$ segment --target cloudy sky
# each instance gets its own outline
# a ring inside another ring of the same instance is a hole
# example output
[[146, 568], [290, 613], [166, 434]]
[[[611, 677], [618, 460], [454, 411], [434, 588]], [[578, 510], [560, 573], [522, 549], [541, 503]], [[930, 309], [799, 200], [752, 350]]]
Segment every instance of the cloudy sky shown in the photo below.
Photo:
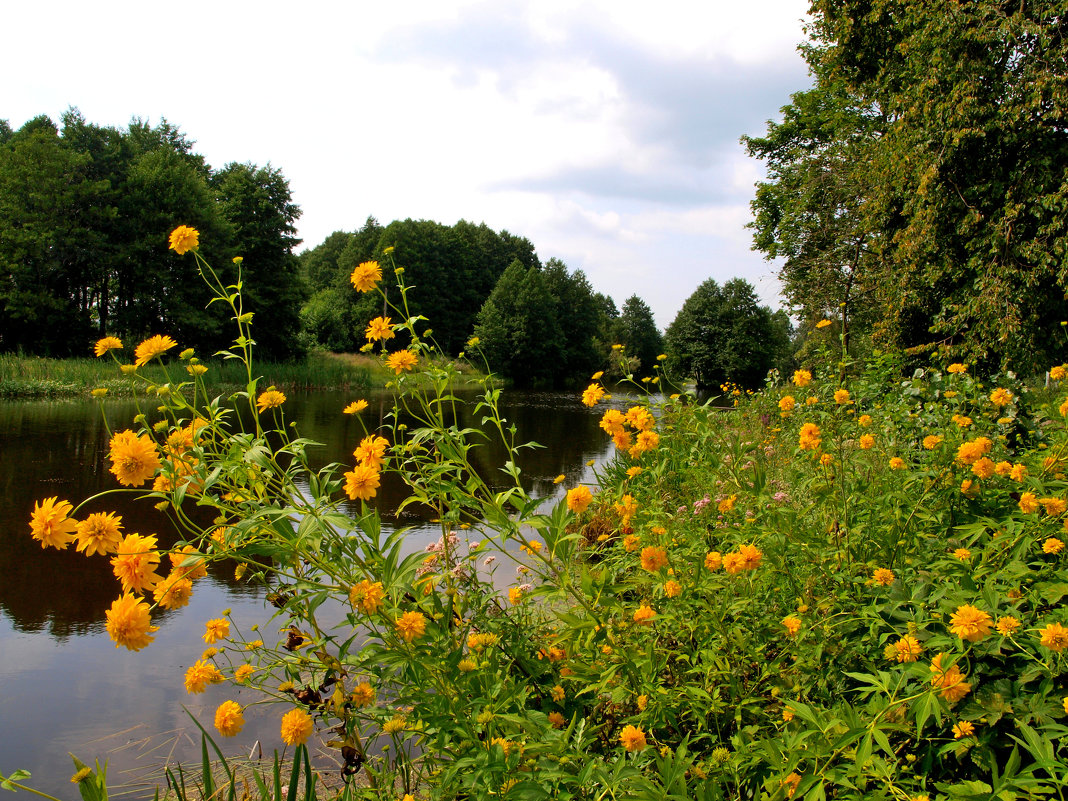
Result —
[[303, 211], [298, 230], [309, 248], [336, 230], [355, 230], [371, 214], [384, 224], [399, 218], [482, 222], [530, 238], [543, 261], [553, 256], [584, 270], [596, 289], [622, 301], [636, 293], [650, 304], [661, 327], [669, 324], [687, 296], [705, 279], [747, 278], [769, 306], [780, 302], [774, 267], [750, 250], [749, 203], [762, 166], [745, 157], [738, 136], [761, 133], [792, 93], [810, 85], [796, 46], [802, 39], [806, 0], [658, 0], [406, 0], [395, 2], [302, 3], [187, 0], [182, 3], [38, 1], [5, 7], [0, 116], [16, 128], [39, 113], [57, 119], [71, 105], [96, 124], [124, 126], [134, 117], [177, 124], [215, 168], [236, 160], [280, 167]]

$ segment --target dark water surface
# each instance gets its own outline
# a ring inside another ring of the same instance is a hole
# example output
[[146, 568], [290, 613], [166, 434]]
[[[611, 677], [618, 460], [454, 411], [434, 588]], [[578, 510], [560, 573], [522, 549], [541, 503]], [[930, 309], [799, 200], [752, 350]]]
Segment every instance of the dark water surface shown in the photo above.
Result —
[[[229, 697], [244, 705], [258, 699], [256, 692], [223, 683], [195, 696], [184, 692], [184, 669], [201, 656], [203, 623], [228, 608], [247, 636], [251, 625], [267, 622], [273, 609], [266, 604], [261, 590], [233, 580], [233, 565], [214, 564], [208, 577], [197, 581], [189, 607], [153, 613], [157, 639], [139, 653], [115, 647], [105, 630], [105, 612], [120, 592], [107, 558], [41, 548], [30, 536], [28, 521], [35, 501], [55, 495], [75, 503], [118, 485], [106, 468], [107, 432], [95, 401], [0, 403], [0, 770], [6, 776], [19, 767], [34, 773], [28, 784], [63, 799], [76, 797], [69, 751], [87, 762], [108, 758], [110, 784], [127, 789], [130, 797], [144, 797], [167, 763], [199, 757], [199, 734], [183, 707], [209, 728], [215, 707]], [[610, 442], [596, 424], [605, 407], [590, 411], [574, 395], [512, 392], [502, 397], [502, 412], [518, 428], [518, 441], [535, 440], [546, 447], [524, 451], [520, 463], [529, 491], [546, 498], [559, 497], [567, 488], [594, 481], [588, 460], [604, 461]], [[332, 393], [291, 395], [284, 407], [287, 421], [296, 421], [300, 435], [325, 444], [312, 452], [317, 466], [334, 461], [350, 463], [352, 451], [364, 433], [359, 420], [339, 413], [355, 396]], [[118, 511], [126, 533], [158, 534], [162, 545], [175, 540], [165, 517], [131, 492], [101, 498], [79, 511], [79, 518], [92, 511]], [[278, 735], [279, 706], [265, 705], [246, 710], [246, 727], [236, 738], [221, 741], [229, 754], [271, 753], [282, 745]], [[414, 552], [437, 538], [438, 529], [411, 515], [400, 521], [389, 514], [406, 495], [401, 484], [385, 483], [377, 501], [387, 524], [409, 526], [408, 542]], [[369, 394], [370, 407], [359, 417], [372, 430], [393, 406], [388, 395]], [[137, 410], [132, 402], [110, 401], [104, 406], [113, 427], [128, 428]], [[486, 446], [478, 451], [475, 464], [487, 477], [502, 464], [504, 449]], [[552, 482], [561, 472], [568, 480], [560, 486]], [[270, 642], [276, 635], [265, 628], [262, 638]], [[477, 425], [467, 418], [460, 425]]]

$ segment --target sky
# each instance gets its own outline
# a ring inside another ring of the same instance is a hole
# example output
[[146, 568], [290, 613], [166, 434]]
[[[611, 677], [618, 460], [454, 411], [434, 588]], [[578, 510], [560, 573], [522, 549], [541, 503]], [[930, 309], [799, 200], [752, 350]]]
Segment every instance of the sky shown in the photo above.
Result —
[[370, 215], [383, 224], [408, 217], [452, 224], [461, 219], [530, 238], [543, 262], [552, 257], [584, 272], [596, 290], [612, 296], [618, 306], [635, 293], [647, 302], [664, 329], [701, 282], [741, 277], [753, 283], [762, 302], [776, 309], [781, 304], [775, 266], [751, 249], [750, 202], [763, 165], [745, 155], [739, 136], [761, 135], [794, 93], [812, 84], [798, 48], [808, 0], [658, 0], [408, 0], [393, 2], [302, 3], [188, 0], [182, 4], [42, 0], [6, 7], [4, 47], [0, 48], [0, 117], [16, 128], [41, 113], [58, 122], [65, 109], [76, 106], [90, 123], [125, 127], [135, 116], [155, 124], [164, 118], [181, 129], [215, 169], [237, 160], [281, 169], [303, 214], [297, 224], [304, 248], [316, 246], [335, 230], [356, 231]]

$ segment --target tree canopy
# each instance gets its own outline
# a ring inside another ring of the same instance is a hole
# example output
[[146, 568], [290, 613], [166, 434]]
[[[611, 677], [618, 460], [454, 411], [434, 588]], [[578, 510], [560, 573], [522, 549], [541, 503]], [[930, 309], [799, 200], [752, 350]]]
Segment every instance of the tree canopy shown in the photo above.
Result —
[[747, 140], [751, 152], [769, 161], [769, 177], [754, 200], [756, 245], [770, 257], [785, 256], [784, 281], [789, 300], [809, 313], [818, 313], [811, 298], [821, 285], [828, 300], [851, 303], [862, 296], [876, 338], [897, 346], [922, 350], [944, 345], [959, 359], [1022, 370], [1048, 365], [1066, 356], [1065, 344], [1048, 335], [1061, 321], [1068, 274], [1064, 256], [1068, 229], [1068, 42], [1063, 4], [1049, 0], [1021, 3], [976, 0], [968, 3], [920, 4], [899, 0], [815, 0], [807, 56], [816, 83], [813, 90], [795, 95], [781, 124], [771, 124], [767, 138]]

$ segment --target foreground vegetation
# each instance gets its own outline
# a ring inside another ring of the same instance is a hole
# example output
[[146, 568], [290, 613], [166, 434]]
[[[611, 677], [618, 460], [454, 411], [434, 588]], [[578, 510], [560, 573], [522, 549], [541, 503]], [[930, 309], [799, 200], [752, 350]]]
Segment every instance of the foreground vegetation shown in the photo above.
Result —
[[[1066, 783], [1068, 587], [1064, 548], [1068, 503], [1065, 368], [1053, 368], [1054, 400], [1039, 404], [1011, 374], [981, 381], [945, 358], [903, 380], [898, 357], [879, 354], [865, 365], [843, 364], [823, 347], [788, 381], [773, 380], [762, 393], [734, 392], [735, 410], [722, 411], [670, 391], [627, 409], [608, 407], [601, 422], [618, 451], [595, 487], [573, 486], [560, 499], [533, 498], [523, 487], [514, 432], [497, 410], [498, 391], [487, 384], [476, 403], [485, 431], [458, 430], [453, 421], [455, 366], [428, 361], [436, 350], [421, 318], [407, 315], [404, 285], [392, 313], [368, 330], [374, 344], [403, 329], [412, 345], [382, 357], [396, 379], [393, 421], [354, 445], [353, 463], [311, 471], [304, 455], [309, 446], [285, 425], [285, 394], [252, 380], [247, 321], [234, 309], [240, 331], [232, 352], [251, 372], [241, 399], [254, 415], [251, 430], [237, 431], [233, 414], [201, 397], [199, 379], [177, 383], [138, 431], [117, 431], [111, 442], [112, 471], [122, 486], [152, 494], [187, 534], [166, 558], [152, 536], [121, 533], [119, 521], [50, 497], [35, 507], [30, 527], [41, 544], [109, 556], [123, 590], [106, 617], [115, 645], [139, 651], [153, 641], [152, 609], [186, 604], [206, 560], [237, 559], [248, 581], [270, 581], [276, 623], [243, 637], [223, 614], [205, 623], [206, 650], [183, 678], [190, 693], [225, 680], [254, 687], [279, 706], [280, 744], [301, 748], [316, 731], [344, 762], [345, 798], [673, 799], [806, 798], [1062, 797]], [[403, 530], [386, 535], [372, 501], [384, 471], [399, 473], [411, 490], [407, 502], [433, 509], [442, 536], [423, 552], [405, 554]], [[479, 475], [468, 456], [488, 436], [503, 440], [511, 455], [496, 476]], [[213, 725], [223, 739], [241, 731], [244, 709], [232, 699], [218, 706]], [[178, 345], [164, 336], [138, 345], [136, 359], [145, 366]], [[358, 291], [374, 292], [381, 276], [370, 267], [352, 280]], [[581, 398], [590, 407], [607, 402], [596, 376]], [[215, 510], [210, 524], [187, 514], [193, 504]], [[266, 776], [258, 794], [278, 798], [282, 790]], [[181, 797], [218, 790], [171, 785]], [[99, 771], [85, 770], [83, 787], [99, 787]], [[399, 423], [401, 409], [420, 420], [410, 428]], [[671, 383], [663, 374], [638, 386]], [[344, 608], [340, 624], [326, 610]]]

